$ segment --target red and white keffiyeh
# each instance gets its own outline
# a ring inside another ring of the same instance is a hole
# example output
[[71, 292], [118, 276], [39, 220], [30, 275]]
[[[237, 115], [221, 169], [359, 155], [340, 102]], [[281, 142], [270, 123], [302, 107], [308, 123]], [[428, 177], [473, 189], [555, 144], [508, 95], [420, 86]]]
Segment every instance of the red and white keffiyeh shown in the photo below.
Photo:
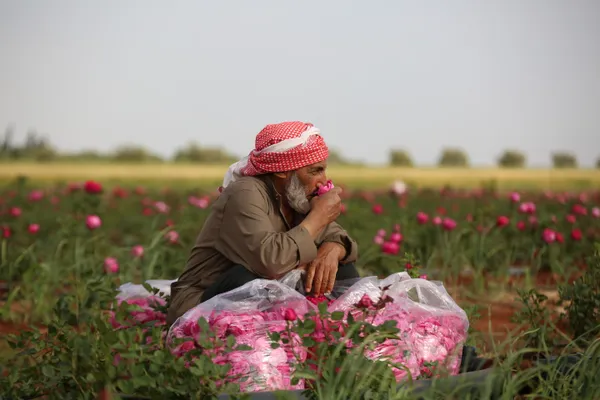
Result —
[[320, 130], [311, 124], [298, 121], [294, 121], [268, 125], [256, 136], [255, 148], [244, 158], [230, 166], [224, 178], [222, 188], [226, 187], [240, 177], [245, 176], [254, 176], [269, 173], [291, 171], [325, 160], [328, 156], [328, 148], [320, 134]]

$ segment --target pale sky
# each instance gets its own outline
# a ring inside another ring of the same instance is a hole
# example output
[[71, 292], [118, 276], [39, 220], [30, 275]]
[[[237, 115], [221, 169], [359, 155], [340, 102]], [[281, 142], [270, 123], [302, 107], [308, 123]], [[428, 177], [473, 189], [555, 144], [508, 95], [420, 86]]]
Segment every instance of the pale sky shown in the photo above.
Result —
[[386, 162], [390, 147], [405, 147], [419, 164], [435, 163], [443, 146], [461, 147], [469, 153], [473, 165], [491, 165], [506, 147], [526, 151], [531, 166], [548, 166], [552, 150], [574, 151], [583, 166], [592, 166], [600, 155], [600, 0], [558, 0], [316, 1], [252, 0], [102, 1], [0, 0], [0, 132], [13, 123], [20, 140], [30, 127], [49, 135], [53, 143], [62, 150], [96, 149], [104, 151], [125, 143], [140, 144], [163, 155], [170, 155], [178, 147], [193, 139], [201, 144], [222, 146], [242, 156], [252, 150], [255, 136], [265, 124], [289, 120], [308, 120], [320, 128], [328, 144], [348, 157], [375, 163]]

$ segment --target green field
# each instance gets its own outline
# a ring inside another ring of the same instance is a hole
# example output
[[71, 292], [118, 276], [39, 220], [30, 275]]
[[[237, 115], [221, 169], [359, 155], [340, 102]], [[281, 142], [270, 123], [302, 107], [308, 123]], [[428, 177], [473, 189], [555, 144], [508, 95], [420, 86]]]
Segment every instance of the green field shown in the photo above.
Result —
[[[153, 296], [122, 287], [132, 303], [114, 314], [116, 290], [124, 284], [176, 279], [181, 275], [201, 228], [209, 217], [214, 199], [203, 206], [192, 200], [199, 197], [184, 188], [142, 185], [141, 180], [193, 182], [220, 178], [224, 167], [172, 167], [82, 166], [58, 169], [56, 165], [18, 169], [41, 180], [96, 178], [104, 189], [108, 178], [116, 176], [146, 190], [30, 190], [19, 183], [0, 189], [0, 398], [101, 399], [108, 392], [115, 399], [217, 399], [217, 394], [256, 390], [292, 389], [292, 376], [305, 379], [299, 389], [307, 389], [307, 398], [316, 400], [409, 399], [488, 399], [492, 387], [501, 399], [600, 399], [600, 312], [600, 246], [600, 199], [598, 191], [588, 196], [547, 196], [521, 190], [519, 201], [493, 192], [471, 197], [451, 191], [413, 191], [401, 200], [385, 193], [349, 193], [338, 221], [359, 246], [356, 268], [366, 280], [347, 290], [343, 299], [325, 310], [354, 312], [352, 320], [341, 313], [318, 316], [299, 293], [273, 283], [246, 291], [247, 300], [205, 303], [197, 308], [210, 317], [199, 325], [194, 311], [171, 331], [165, 324], [168, 297], [155, 305]], [[460, 183], [464, 177], [446, 170], [333, 169], [333, 177], [351, 184], [394, 178], [396, 170], [417, 180], [428, 176]], [[376, 279], [404, 272], [416, 280], [393, 288]], [[228, 353], [222, 344], [233, 340], [256, 347], [250, 354]], [[503, 179], [535, 179], [535, 171], [495, 171]], [[484, 364], [462, 361], [457, 350], [485, 357]], [[418, 394], [405, 391], [422, 383], [435, 386]], [[168, 333], [192, 345], [186, 348], [170, 341]], [[223, 361], [242, 372], [230, 374]], [[229, 380], [241, 387], [222, 385]], [[267, 306], [268, 320], [261, 315]], [[269, 252], [270, 243], [259, 251]], [[570, 179], [566, 170], [560, 178]]]
[[[402, 180], [415, 187], [440, 187], [446, 185], [457, 187], [470, 188], [492, 185], [499, 189], [538, 189], [561, 190], [581, 190], [600, 186], [600, 170], [586, 169], [510, 169], [488, 168], [410, 168], [333, 166], [328, 169], [329, 175], [333, 180], [354, 188], [387, 188], [394, 180]], [[0, 180], [5, 181], [23, 176], [36, 183], [42, 184], [90, 179], [101, 180], [106, 183], [114, 183], [175, 184], [179, 186], [214, 186], [219, 184], [227, 168], [226, 165], [150, 164], [125, 164], [87, 163], [83, 164], [53, 163], [47, 164], [25, 163], [0, 163]]]

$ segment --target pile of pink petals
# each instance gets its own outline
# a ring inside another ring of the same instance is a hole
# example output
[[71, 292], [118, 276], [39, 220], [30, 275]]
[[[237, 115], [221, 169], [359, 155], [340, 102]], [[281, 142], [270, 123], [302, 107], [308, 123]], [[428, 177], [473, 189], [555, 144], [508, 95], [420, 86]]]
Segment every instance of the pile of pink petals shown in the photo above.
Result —
[[[327, 302], [329, 312], [342, 311], [345, 317], [340, 321], [323, 320], [318, 315], [313, 317], [317, 325], [311, 337], [316, 343], [335, 340], [330, 333], [336, 331], [343, 335], [348, 327], [347, 318], [350, 313], [355, 320], [364, 320], [376, 326], [392, 320], [399, 331], [397, 339], [389, 339], [366, 352], [365, 357], [375, 360], [385, 360], [401, 366], [392, 368], [399, 382], [407, 379], [409, 372], [412, 379], [431, 377], [437, 370], [452, 375], [459, 373], [461, 356], [469, 325], [466, 313], [457, 305], [440, 284], [422, 279], [412, 279], [405, 273], [399, 273], [382, 280], [372, 277], [360, 279], [336, 300], [332, 301], [323, 296], [304, 296], [280, 282], [265, 280], [255, 280], [237, 289], [220, 295], [191, 309], [174, 323], [167, 334], [167, 343], [175, 356], [182, 356], [194, 349], [200, 349], [198, 319], [205, 319], [219, 344], [200, 350], [218, 364], [231, 366], [226, 381], [238, 383], [242, 392], [304, 389], [305, 383], [301, 379], [296, 386], [291, 384], [291, 377], [296, 363], [301, 363], [314, 356], [316, 349], [303, 347], [301, 339], [288, 330], [296, 320], [317, 309], [318, 303]], [[235, 337], [236, 343], [249, 346], [252, 350], [224, 351], [223, 344], [231, 334]], [[276, 349], [272, 348], [268, 332], [277, 332], [288, 341]], [[142, 321], [147, 321], [155, 316], [150, 313], [135, 317]], [[354, 345], [349, 342], [345, 344], [350, 350]], [[174, 338], [186, 341], [174, 342]], [[413, 299], [417, 292], [418, 300]]]
[[[150, 296], [146, 297], [138, 297], [118, 300], [117, 304], [120, 306], [123, 302], [136, 307], [125, 317], [125, 321], [119, 321], [115, 311], [109, 311], [109, 321], [114, 329], [118, 330], [134, 328], [151, 323], [150, 325], [157, 327], [166, 325], [166, 314], [156, 310], [152, 307], [158, 305], [164, 306], [166, 302], [163, 298], [156, 296]], [[146, 337], [145, 341], [147, 345], [152, 345], [152, 336], [147, 334], [151, 328], [147, 327], [142, 329], [142, 333]], [[113, 364], [118, 365], [121, 360], [120, 354], [114, 354]], [[166, 332], [163, 332], [162, 339], [166, 338]], [[154, 346], [159, 346], [159, 343], [155, 343]], [[136, 340], [141, 340], [138, 335]]]
[[[306, 360], [306, 350], [297, 336], [290, 338], [287, 334], [287, 322], [284, 315], [286, 308], [279, 307], [270, 310], [237, 312], [229, 311], [215, 311], [208, 315], [201, 309], [195, 309], [185, 315], [185, 319], [181, 319], [176, 322], [169, 332], [168, 340], [174, 338], [196, 338], [200, 332], [197, 320], [204, 317], [215, 334], [217, 339], [223, 343], [229, 335], [234, 335], [237, 344], [248, 345], [253, 350], [238, 350], [227, 353], [217, 346], [209, 351], [214, 363], [223, 365], [228, 363], [232, 367], [228, 374], [232, 378], [228, 381], [239, 383], [241, 391], [246, 392], [304, 389], [304, 382], [300, 381], [297, 385], [291, 385], [292, 366], [297, 362], [302, 362]], [[268, 332], [279, 332], [282, 338], [288, 338], [289, 342], [276, 349], [271, 348], [271, 341], [268, 336]], [[195, 347], [194, 340], [189, 340], [173, 348], [172, 352], [176, 355], [181, 356]], [[238, 380], [239, 377], [247, 377], [247, 380]]]
[[[456, 375], [459, 371], [462, 354], [463, 345], [467, 337], [468, 323], [466, 316], [459, 313], [436, 311], [429, 310], [421, 306], [389, 297], [383, 306], [377, 307], [367, 294], [363, 294], [362, 298], [350, 309], [342, 310], [337, 307], [335, 301], [330, 305], [330, 309], [345, 312], [344, 322], [350, 313], [356, 321], [363, 320], [378, 327], [387, 321], [395, 321], [395, 325], [399, 330], [398, 339], [388, 339], [365, 353], [366, 357], [373, 360], [386, 360], [394, 364], [402, 364], [403, 368], [392, 368], [398, 382], [408, 379], [408, 371], [412, 379], [420, 377], [427, 378], [431, 377], [433, 370], [437, 368], [447, 374]], [[337, 323], [316, 330], [314, 339], [318, 342], [323, 341], [327, 336], [327, 331], [333, 329], [343, 334], [346, 325]]]
[[147, 297], [140, 297], [127, 299], [118, 301], [118, 305], [124, 302], [136, 306], [136, 309], [130, 312], [125, 321], [118, 321], [114, 311], [110, 311], [110, 322], [114, 329], [119, 330], [141, 325], [146, 323], [153, 322], [155, 326], [161, 326], [166, 324], [166, 315], [163, 313], [155, 310], [152, 306], [159, 305], [165, 306], [166, 302], [163, 298], [156, 296], [149, 296]]
[[387, 340], [365, 355], [369, 358], [381, 360], [385, 357], [389, 361], [396, 364], [402, 364], [405, 368], [393, 368], [397, 381], [406, 380], [409, 371], [412, 379], [431, 377], [433, 372], [455, 375], [459, 372], [463, 347], [468, 335], [469, 322], [466, 314], [454, 301], [439, 282], [434, 282], [423, 279], [413, 279], [405, 272], [393, 274], [382, 280], [372, 277], [363, 278], [350, 287], [345, 293], [328, 305], [329, 312], [342, 311], [345, 315], [344, 322], [349, 313], [357, 320], [363, 320], [377, 327], [387, 321], [394, 321], [399, 331], [397, 340]]

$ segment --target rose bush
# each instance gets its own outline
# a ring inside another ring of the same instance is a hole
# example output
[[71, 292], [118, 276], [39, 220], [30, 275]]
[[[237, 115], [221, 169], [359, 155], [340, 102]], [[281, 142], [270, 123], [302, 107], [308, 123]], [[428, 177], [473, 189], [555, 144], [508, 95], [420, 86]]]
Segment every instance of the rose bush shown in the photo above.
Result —
[[[53, 392], [62, 397], [91, 398], [105, 385], [124, 393], [168, 397], [174, 393], [194, 393], [203, 398], [232, 387], [228, 363], [213, 364], [209, 347], [221, 346], [232, 351], [248, 351], [242, 344], [233, 350], [229, 338], [217, 338], [210, 328], [201, 331], [193, 349], [182, 355], [173, 355], [161, 340], [166, 333], [161, 314], [169, 300], [136, 304], [137, 300], [113, 303], [115, 289], [125, 282], [142, 282], [152, 279], [172, 279], [180, 274], [195, 239], [218, 192], [210, 191], [134, 186], [110, 187], [102, 182], [33, 187], [23, 179], [0, 190], [0, 277], [5, 304], [0, 308], [2, 323], [18, 335], [9, 343], [0, 339], [0, 353], [4, 353], [2, 387], [12, 387], [10, 395], [19, 398]], [[600, 196], [597, 190], [578, 193], [522, 191], [503, 194], [487, 190], [416, 190], [410, 187], [404, 191], [343, 191], [343, 211], [338, 221], [360, 245], [360, 256], [357, 266], [362, 276], [386, 276], [404, 270], [414, 278], [421, 276], [455, 285], [467, 275], [469, 281], [456, 292], [485, 301], [491, 284], [511, 291], [511, 285], [535, 286], [537, 273], [549, 273], [555, 285], [591, 271], [574, 282], [577, 290], [565, 290], [565, 322], [560, 335], [586, 332], [586, 345], [597, 337], [591, 329], [597, 318], [597, 280], [587, 259], [600, 235]], [[404, 372], [370, 355], [381, 354], [405, 362], [420, 379], [452, 369], [452, 364], [435, 365], [435, 355], [401, 354], [393, 346], [402, 325], [381, 323], [386, 308], [395, 313], [392, 319], [414, 318], [408, 334], [418, 338], [418, 327], [437, 336], [439, 318], [412, 311], [407, 316], [390, 303], [384, 309], [370, 308], [379, 303], [377, 296], [368, 296], [351, 303], [361, 311], [343, 313], [326, 308], [310, 318], [289, 306], [282, 314], [284, 329], [277, 340], [284, 351], [288, 326], [308, 353], [304, 362], [296, 361], [293, 367], [303, 373], [304, 385], [317, 393], [328, 385], [340, 392], [354, 388], [356, 368], [376, 372], [360, 379], [373, 379], [371, 387], [390, 387]], [[343, 324], [343, 333], [351, 339], [352, 347], [337, 348], [342, 334], [332, 327]], [[328, 298], [310, 298], [303, 300], [314, 307], [328, 306]], [[442, 331], [436, 343], [449, 344], [461, 341]], [[529, 318], [531, 331], [548, 333], [537, 326], [541, 318]], [[332, 338], [318, 342], [324, 325]], [[408, 252], [422, 262], [405, 260]], [[292, 377], [289, 385], [300, 385]], [[522, 283], [512, 278], [524, 277]]]

